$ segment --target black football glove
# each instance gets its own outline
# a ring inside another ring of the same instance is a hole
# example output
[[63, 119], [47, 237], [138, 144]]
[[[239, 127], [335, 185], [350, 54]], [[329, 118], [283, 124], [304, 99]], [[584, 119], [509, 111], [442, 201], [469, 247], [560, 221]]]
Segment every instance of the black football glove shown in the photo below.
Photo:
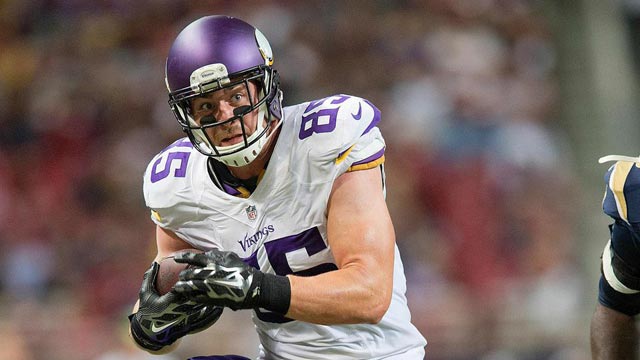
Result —
[[214, 249], [204, 253], [185, 253], [177, 255], [174, 260], [180, 263], [187, 263], [197, 267], [183, 270], [174, 288], [179, 293], [200, 303], [229, 307], [233, 310], [244, 309], [262, 308], [284, 314], [288, 311], [290, 300], [290, 284], [287, 277], [263, 273], [243, 262], [236, 253]]
[[223, 308], [211, 305], [194, 302], [173, 291], [161, 296], [155, 288], [155, 282], [159, 269], [159, 264], [154, 261], [149, 269], [145, 272], [142, 285], [139, 294], [139, 308], [137, 312], [129, 316], [132, 337], [141, 347], [153, 351], [158, 351], [167, 346], [172, 344], [178, 339], [188, 334], [197, 332], [205, 329], [217, 321], [222, 314]]

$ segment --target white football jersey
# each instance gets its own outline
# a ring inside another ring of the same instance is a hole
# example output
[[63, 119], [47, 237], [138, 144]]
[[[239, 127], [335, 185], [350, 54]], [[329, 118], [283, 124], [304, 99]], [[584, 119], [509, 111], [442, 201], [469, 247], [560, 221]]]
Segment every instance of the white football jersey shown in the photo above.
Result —
[[[338, 95], [285, 108], [281, 131], [268, 166], [254, 192], [247, 196], [235, 196], [236, 189], [224, 185], [222, 189], [215, 185], [207, 169], [207, 157], [195, 150], [187, 138], [179, 139], [152, 159], [144, 175], [144, 193], [147, 206], [152, 210], [152, 219], [158, 225], [174, 232], [182, 239], [194, 247], [205, 250], [216, 248], [237, 253], [247, 263], [264, 272], [281, 275], [293, 274], [309, 276], [337, 269], [327, 239], [327, 203], [334, 182], [338, 176], [348, 171], [377, 167], [383, 163], [385, 143], [376, 125], [380, 118], [380, 111], [367, 100], [345, 95]], [[260, 356], [265, 359], [423, 359], [426, 341], [411, 323], [405, 295], [406, 283], [402, 262], [396, 246], [395, 253], [392, 302], [380, 324], [331, 325], [327, 326], [292, 320], [262, 309], [255, 311], [253, 317], [261, 343]]]

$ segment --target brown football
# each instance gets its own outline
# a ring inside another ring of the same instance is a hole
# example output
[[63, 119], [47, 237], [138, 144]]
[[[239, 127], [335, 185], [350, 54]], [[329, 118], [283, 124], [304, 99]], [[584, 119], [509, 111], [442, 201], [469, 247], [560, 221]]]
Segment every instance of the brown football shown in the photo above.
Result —
[[171, 291], [176, 282], [178, 281], [180, 272], [188, 267], [188, 264], [178, 263], [173, 260], [176, 254], [187, 252], [194, 252], [201, 253], [204, 251], [197, 249], [184, 249], [172, 253], [159, 261], [159, 269], [155, 284], [157, 292], [161, 295], [163, 295]]

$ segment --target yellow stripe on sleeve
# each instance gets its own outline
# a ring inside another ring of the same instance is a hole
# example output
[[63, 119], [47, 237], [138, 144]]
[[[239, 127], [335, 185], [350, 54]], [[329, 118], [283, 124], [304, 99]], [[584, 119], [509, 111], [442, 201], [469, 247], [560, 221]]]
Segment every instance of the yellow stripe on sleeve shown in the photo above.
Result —
[[152, 215], [157, 221], [162, 222], [162, 219], [158, 212], [154, 210], [151, 210], [151, 213]]
[[375, 160], [368, 163], [360, 164], [351, 166], [347, 171], [347, 172], [370, 169], [378, 166], [384, 163], [385, 159], [384, 155], [379, 158]]
[[337, 165], [344, 161], [353, 149], [355, 145], [355, 144], [350, 147], [344, 152], [335, 160], [335, 164]]

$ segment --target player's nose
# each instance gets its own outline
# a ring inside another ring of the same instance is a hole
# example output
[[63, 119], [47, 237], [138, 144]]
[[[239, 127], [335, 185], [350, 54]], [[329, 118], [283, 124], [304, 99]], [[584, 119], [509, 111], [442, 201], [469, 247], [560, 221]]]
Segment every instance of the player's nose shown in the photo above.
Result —
[[227, 102], [223, 101], [221, 101], [218, 105], [216, 113], [216, 117], [217, 119], [221, 119], [223, 121], [229, 119], [234, 116], [234, 109], [236, 109]]

